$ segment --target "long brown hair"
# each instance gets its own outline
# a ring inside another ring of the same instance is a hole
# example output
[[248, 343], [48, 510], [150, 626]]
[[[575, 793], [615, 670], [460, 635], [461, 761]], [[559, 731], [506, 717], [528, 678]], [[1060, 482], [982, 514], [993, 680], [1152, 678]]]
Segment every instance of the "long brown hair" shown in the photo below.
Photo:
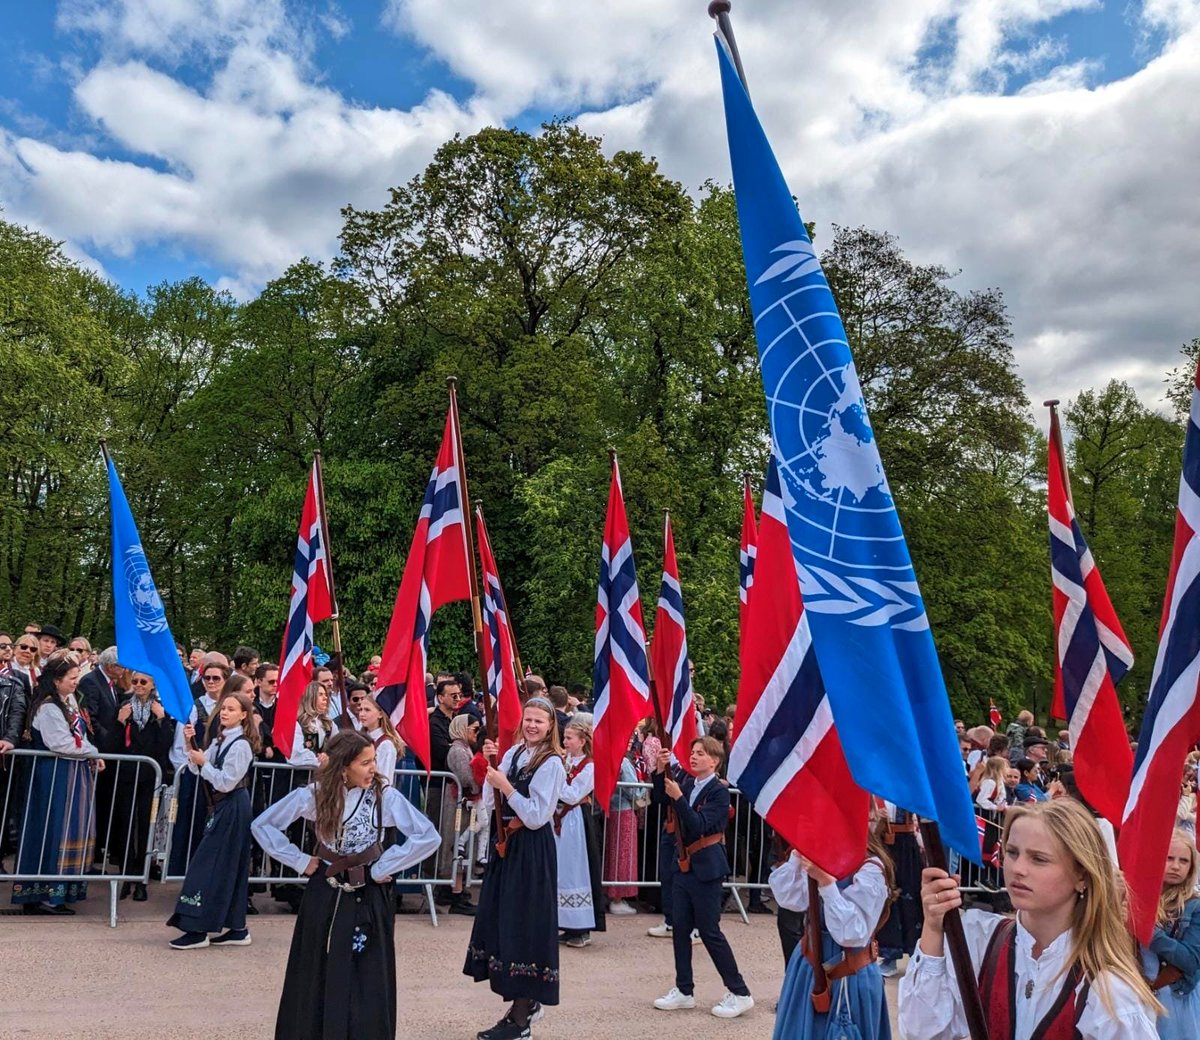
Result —
[[364, 694], [360, 702], [373, 706], [380, 713], [380, 726], [385, 736], [393, 745], [399, 754], [403, 752], [403, 743], [388, 713], [382, 709], [373, 696], [369, 694]]
[[1162, 926], [1179, 920], [1188, 900], [1196, 896], [1196, 888], [1197, 876], [1200, 872], [1200, 863], [1198, 859], [1196, 843], [1190, 834], [1177, 828], [1173, 833], [1171, 843], [1182, 842], [1188, 847], [1191, 863], [1189, 871], [1183, 881], [1174, 885], [1169, 885], [1164, 882], [1159, 904], [1157, 923]]
[[1012, 827], [1019, 819], [1041, 819], [1052, 840], [1079, 872], [1086, 887], [1071, 909], [1071, 946], [1060, 976], [1077, 966], [1099, 994], [1105, 1009], [1115, 1015], [1109, 977], [1116, 976], [1131, 988], [1147, 1010], [1160, 1015], [1163, 1011], [1140, 970], [1127, 929], [1125, 888], [1095, 820], [1082, 804], [1070, 797], [1052, 801], [1014, 805], [1006, 811], [1002, 847], [1006, 849]]
[[[361, 732], [353, 730], [341, 730], [334, 734], [325, 746], [326, 762], [316, 770], [314, 792], [316, 811], [314, 829], [318, 838], [332, 848], [340, 830], [345, 806], [345, 783], [343, 772], [365, 749], [373, 747], [372, 741]], [[376, 798], [382, 798], [382, 781], [377, 773], [373, 781]]]
[[532, 708], [543, 711], [547, 715], [550, 724], [546, 738], [533, 750], [532, 757], [528, 767], [532, 773], [551, 755], [563, 759], [563, 750], [560, 742], [556, 712], [551, 703], [544, 697], [534, 696], [527, 699], [522, 712], [522, 719], [514, 735], [514, 745], [519, 745], [525, 742], [523, 731], [523, 719], [524, 711]]
[[324, 728], [327, 737], [331, 733], [333, 726], [332, 721], [327, 714], [320, 714], [316, 707], [316, 699], [319, 694], [326, 692], [320, 683], [312, 681], [305, 688], [300, 701], [297, 720], [303, 733], [315, 733], [317, 726]]
[[242, 733], [256, 756], [261, 751], [262, 747], [259, 726], [255, 723], [253, 704], [243, 692], [223, 692], [215, 707], [214, 717], [219, 721], [220, 706], [227, 700], [234, 700], [246, 713], [241, 724]]

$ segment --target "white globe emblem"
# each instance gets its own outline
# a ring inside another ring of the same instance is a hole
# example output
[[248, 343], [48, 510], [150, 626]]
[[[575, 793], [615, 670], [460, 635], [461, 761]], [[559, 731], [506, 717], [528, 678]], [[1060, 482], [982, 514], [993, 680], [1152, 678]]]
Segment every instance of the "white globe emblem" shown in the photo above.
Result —
[[135, 544], [126, 550], [123, 569], [129, 599], [138, 628], [152, 634], [166, 629], [166, 621], [164, 605], [152, 579], [144, 553], [140, 544]]

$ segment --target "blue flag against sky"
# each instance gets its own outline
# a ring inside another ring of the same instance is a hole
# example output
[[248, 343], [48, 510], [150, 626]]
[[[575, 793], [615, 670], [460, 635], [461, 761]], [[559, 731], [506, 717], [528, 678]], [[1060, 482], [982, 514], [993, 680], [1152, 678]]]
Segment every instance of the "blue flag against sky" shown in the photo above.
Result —
[[177, 652], [174, 638], [168, 626], [163, 603], [154, 583], [130, 508], [112, 460], [107, 459], [112, 525], [113, 594], [116, 643], [119, 663], [123, 666], [152, 676], [161, 701], [167, 713], [178, 721], [187, 721], [193, 705], [189, 684]]
[[781, 473], [787, 522], [816, 653], [850, 771], [862, 788], [939, 823], [947, 843], [975, 862], [981, 857], [976, 823], [944, 683], [923, 601], [874, 437], [842, 321], [815, 252], [774, 155], [722, 39], [718, 36], [718, 53], [738, 215], [770, 425]]

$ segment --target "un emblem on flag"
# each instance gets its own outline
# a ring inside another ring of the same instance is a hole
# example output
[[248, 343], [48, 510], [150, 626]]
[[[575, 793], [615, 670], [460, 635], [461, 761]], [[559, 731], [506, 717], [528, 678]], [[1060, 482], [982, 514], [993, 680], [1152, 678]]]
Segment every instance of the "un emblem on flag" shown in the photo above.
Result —
[[138, 628], [150, 634], [160, 633], [167, 628], [164, 605], [153, 581], [145, 555], [140, 544], [134, 544], [127, 549], [123, 563], [123, 569], [129, 600]]

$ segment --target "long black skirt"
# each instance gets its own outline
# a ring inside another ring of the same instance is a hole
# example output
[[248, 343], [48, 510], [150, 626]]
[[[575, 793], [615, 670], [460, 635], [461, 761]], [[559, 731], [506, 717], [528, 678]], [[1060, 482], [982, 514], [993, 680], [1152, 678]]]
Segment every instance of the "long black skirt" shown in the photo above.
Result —
[[173, 914], [167, 925], [189, 932], [215, 932], [227, 929], [245, 929], [251, 844], [249, 791], [241, 787], [217, 803], [207, 821], [203, 837], [192, 858]]
[[889, 916], [877, 936], [880, 949], [890, 956], [912, 953], [920, 936], [923, 923], [923, 914], [920, 896], [922, 861], [921, 853], [915, 833], [901, 833], [895, 835], [894, 844], [888, 847], [895, 871], [898, 895], [891, 907]]
[[529, 999], [548, 1005], [559, 1004], [559, 959], [557, 919], [557, 857], [553, 831], [549, 825], [534, 830], [520, 829], [509, 838], [505, 858], [496, 853], [494, 842], [487, 863], [463, 972], [477, 982], [489, 980], [491, 989], [506, 1000]]
[[323, 863], [310, 879], [304, 891], [293, 936], [275, 1031], [276, 1040], [394, 1040], [396, 1033], [396, 976], [394, 938], [394, 916], [390, 888], [369, 881], [364, 887], [350, 893], [328, 886]]
[[599, 832], [591, 812], [586, 806], [582, 811], [589, 867], [590, 883], [593, 901], [594, 923], [593, 931], [600, 932], [606, 931], [606, 917], [608, 902], [607, 896], [601, 883], [603, 855], [603, 851]]

